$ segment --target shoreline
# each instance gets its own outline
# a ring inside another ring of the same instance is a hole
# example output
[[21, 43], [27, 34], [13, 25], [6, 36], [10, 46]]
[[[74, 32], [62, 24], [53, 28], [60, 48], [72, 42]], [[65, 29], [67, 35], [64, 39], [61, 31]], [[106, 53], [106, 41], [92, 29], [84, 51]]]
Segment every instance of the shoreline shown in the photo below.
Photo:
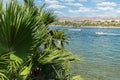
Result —
[[80, 28], [120, 28], [120, 27], [112, 26], [84, 26], [82, 27]]
[[80, 28], [120, 28], [120, 26], [116, 27], [117, 26], [83, 26], [79, 27], [73, 26], [61, 25], [49, 25], [52, 27], [58, 27], [56, 26], [61, 27], [67, 27]]

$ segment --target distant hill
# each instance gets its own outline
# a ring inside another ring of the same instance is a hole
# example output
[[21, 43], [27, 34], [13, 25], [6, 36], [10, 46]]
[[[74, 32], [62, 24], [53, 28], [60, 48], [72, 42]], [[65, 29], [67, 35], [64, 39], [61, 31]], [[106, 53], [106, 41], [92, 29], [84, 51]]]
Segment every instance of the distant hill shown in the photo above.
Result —
[[84, 20], [93, 21], [114, 21], [112, 20], [116, 21], [120, 21], [120, 17], [116, 18], [112, 18], [108, 17], [104, 18], [94, 17], [77, 17], [79, 18], [75, 17], [74, 18], [64, 17], [64, 18], [62, 17], [57, 19], [61, 22], [68, 21], [78, 21], [76, 22], [81, 21], [86, 21]]
[[57, 21], [52, 24], [54, 26], [55, 25], [59, 26], [57, 25], [68, 26], [81, 27], [87, 27], [85, 26], [90, 27], [92, 26], [93, 27], [120, 27], [120, 18], [99, 18], [95, 17], [89, 18], [83, 17], [85, 18], [81, 17], [83, 18], [77, 17], [79, 18], [73, 18], [65, 17], [63, 18], [58, 18], [58, 21]]

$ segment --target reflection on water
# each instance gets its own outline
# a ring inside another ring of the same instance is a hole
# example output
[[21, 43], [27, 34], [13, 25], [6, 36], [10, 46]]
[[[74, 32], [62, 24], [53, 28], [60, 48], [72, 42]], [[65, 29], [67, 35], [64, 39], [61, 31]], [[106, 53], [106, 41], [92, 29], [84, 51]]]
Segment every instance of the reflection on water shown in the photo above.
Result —
[[[120, 80], [120, 36], [112, 35], [99, 35], [95, 33], [98, 32], [103, 32], [113, 34], [120, 34], [120, 29], [107, 29], [97, 28], [99, 29], [91, 28], [81, 28], [80, 31], [75, 31], [69, 30], [74, 28], [71, 28], [57, 27], [57, 29], [61, 29], [65, 30], [66, 33], [70, 41], [69, 45], [65, 46], [66, 48], [67, 49], [71, 51], [76, 55], [81, 58], [85, 60], [84, 61], [76, 64], [76, 63], [74, 64], [73, 69], [73, 75], [80, 75], [86, 79], [87, 80]], [[77, 29], [79, 30], [79, 28]]]

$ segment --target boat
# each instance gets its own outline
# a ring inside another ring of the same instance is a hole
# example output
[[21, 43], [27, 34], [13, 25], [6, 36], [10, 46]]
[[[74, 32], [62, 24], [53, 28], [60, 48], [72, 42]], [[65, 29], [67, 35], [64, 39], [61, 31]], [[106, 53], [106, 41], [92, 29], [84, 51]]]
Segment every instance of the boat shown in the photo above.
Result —
[[99, 32], [94, 32], [97, 34], [105, 34], [107, 33]]

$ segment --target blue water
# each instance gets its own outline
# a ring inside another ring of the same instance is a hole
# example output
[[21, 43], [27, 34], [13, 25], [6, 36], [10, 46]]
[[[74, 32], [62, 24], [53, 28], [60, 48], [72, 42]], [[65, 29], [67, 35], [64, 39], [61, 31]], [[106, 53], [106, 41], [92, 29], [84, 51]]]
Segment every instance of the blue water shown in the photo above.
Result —
[[[69, 40], [69, 45], [66, 45], [65, 48], [70, 51], [72, 52], [83, 60], [82, 62], [74, 63], [73, 68], [73, 75], [80, 75], [86, 80], [120, 80], [120, 29], [114, 28], [116, 29], [110, 28], [78, 28], [60, 27], [53, 27], [53, 29], [60, 29], [64, 30]], [[96, 34], [96, 32], [101, 32], [104, 34]], [[112, 35], [113, 34], [115, 35]]]

